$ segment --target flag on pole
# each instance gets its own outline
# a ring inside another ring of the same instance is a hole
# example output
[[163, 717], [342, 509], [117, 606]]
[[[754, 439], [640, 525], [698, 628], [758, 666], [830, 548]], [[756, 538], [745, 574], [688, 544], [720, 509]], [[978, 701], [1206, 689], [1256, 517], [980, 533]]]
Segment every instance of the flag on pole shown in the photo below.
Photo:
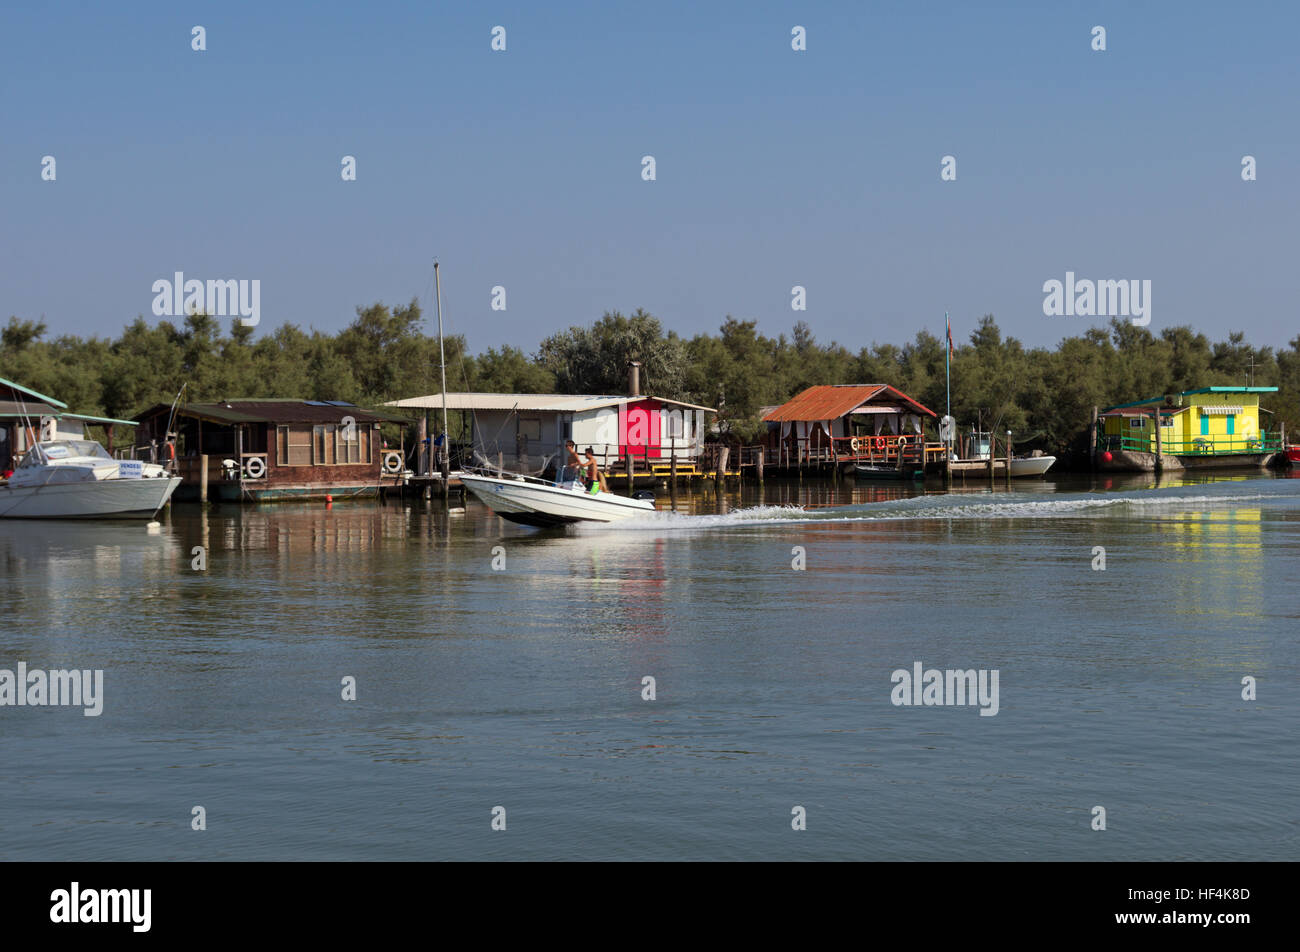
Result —
[[954, 353], [954, 349], [951, 331], [951, 325], [946, 312], [945, 317], [948, 348], [949, 357], [951, 358]]

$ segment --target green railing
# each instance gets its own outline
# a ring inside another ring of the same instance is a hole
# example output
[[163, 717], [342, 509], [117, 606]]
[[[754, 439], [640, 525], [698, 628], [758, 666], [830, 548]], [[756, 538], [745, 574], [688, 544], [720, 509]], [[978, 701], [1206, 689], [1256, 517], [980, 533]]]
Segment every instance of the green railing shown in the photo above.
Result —
[[[1169, 455], [1204, 456], [1280, 452], [1284, 447], [1278, 433], [1263, 433], [1254, 437], [1202, 437], [1183, 442], [1161, 440], [1161, 452]], [[1098, 434], [1098, 450], [1119, 450], [1149, 453], [1155, 453], [1155, 442], [1149, 435], [1138, 436]]]

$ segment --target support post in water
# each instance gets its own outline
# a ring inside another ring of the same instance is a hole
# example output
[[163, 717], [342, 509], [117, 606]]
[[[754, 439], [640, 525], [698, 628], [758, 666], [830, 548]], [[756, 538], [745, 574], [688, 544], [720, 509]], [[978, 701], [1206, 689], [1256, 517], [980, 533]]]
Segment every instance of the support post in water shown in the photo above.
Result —
[[630, 447], [628, 447], [625, 454], [625, 463], [627, 478], [627, 493], [628, 497], [632, 497], [634, 493], [634, 461], [632, 451]]
[[1090, 437], [1091, 451], [1089, 455], [1090, 461], [1090, 468], [1094, 473], [1096, 470], [1096, 465], [1098, 433], [1098, 426], [1099, 412], [1098, 408], [1095, 404], [1092, 411]]
[[202, 505], [208, 503], [208, 484], [209, 478], [208, 463], [209, 457], [205, 454], [199, 456], [199, 464], [200, 468], [199, 477], [199, 500]]
[[1155, 441], [1155, 471], [1157, 474], [1161, 473], [1163, 467], [1162, 456], [1162, 450], [1160, 424], [1160, 408], [1158, 404], [1154, 411]]
[[1010, 490], [1011, 482], [1012, 448], [1012, 431], [1008, 430], [1006, 433], [1006, 468], [1005, 477], [1006, 487]]

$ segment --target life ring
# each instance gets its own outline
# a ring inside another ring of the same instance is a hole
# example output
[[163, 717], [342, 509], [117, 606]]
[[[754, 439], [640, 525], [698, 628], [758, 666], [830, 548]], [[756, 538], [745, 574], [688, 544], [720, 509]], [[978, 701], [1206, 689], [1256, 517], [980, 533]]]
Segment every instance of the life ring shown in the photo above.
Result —
[[266, 462], [260, 457], [255, 456], [248, 458], [244, 466], [245, 476], [250, 479], [261, 479], [266, 473]]
[[853, 452], [858, 452], [860, 448], [860, 444], [858, 438], [854, 437], [851, 441], [850, 445]]
[[401, 454], [396, 451], [389, 451], [384, 454], [383, 461], [383, 472], [390, 474], [394, 474], [400, 472], [402, 461]]
[[876, 436], [874, 446], [877, 451], [884, 451], [886, 447], [886, 439], [882, 436]]
[[905, 436], [900, 436], [897, 442], [899, 447], [905, 447], [908, 443], [908, 438]]
[[176, 449], [174, 441], [167, 441], [168, 459], [170, 462], [174, 462], [176, 457]]

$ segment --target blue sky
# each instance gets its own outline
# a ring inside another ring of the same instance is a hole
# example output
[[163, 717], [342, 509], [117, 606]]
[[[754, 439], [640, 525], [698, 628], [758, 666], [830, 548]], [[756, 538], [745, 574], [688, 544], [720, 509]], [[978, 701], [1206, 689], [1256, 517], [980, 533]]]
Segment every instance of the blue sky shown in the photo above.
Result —
[[[113, 335], [140, 313], [152, 322], [153, 281], [173, 276], [261, 280], [261, 335], [285, 322], [337, 331], [362, 304], [428, 299], [433, 257], [442, 262], [444, 318], [476, 350], [508, 343], [531, 351], [546, 334], [640, 305], [684, 336], [715, 330], [728, 313], [775, 335], [806, 319], [820, 341], [902, 343], [923, 327], [941, 335], [947, 309], [960, 340], [990, 311], [1007, 334], [1044, 346], [1106, 319], [1044, 316], [1042, 283], [1073, 270], [1079, 278], [1152, 280], [1152, 330], [1186, 322], [1217, 339], [1242, 329], [1253, 343], [1280, 346], [1300, 332], [1293, 310], [1299, 169], [1300, 15], [1292, 4], [1096, 3], [834, 3], [264, 4], [53, 4], [0, 14], [0, 317], [44, 318], [53, 333]], [[939, 181], [942, 156], [957, 158], [957, 181]], [[341, 181], [341, 156], [357, 157], [357, 181]], [[807, 287], [807, 311], [791, 310], [791, 286]], [[1241, 181], [1241, 157], [1257, 159], [1258, 181]], [[792, 26], [807, 28], [807, 51], [791, 51]], [[641, 180], [641, 156], [656, 157], [657, 181]], [[206, 27], [207, 51], [190, 50], [193, 25]], [[56, 157], [57, 181], [41, 181], [42, 156]], [[506, 27], [507, 51], [489, 49], [494, 25]], [[1107, 51], [1091, 50], [1091, 28], [1106, 27]], [[490, 309], [494, 285], [506, 287], [507, 310]]]

